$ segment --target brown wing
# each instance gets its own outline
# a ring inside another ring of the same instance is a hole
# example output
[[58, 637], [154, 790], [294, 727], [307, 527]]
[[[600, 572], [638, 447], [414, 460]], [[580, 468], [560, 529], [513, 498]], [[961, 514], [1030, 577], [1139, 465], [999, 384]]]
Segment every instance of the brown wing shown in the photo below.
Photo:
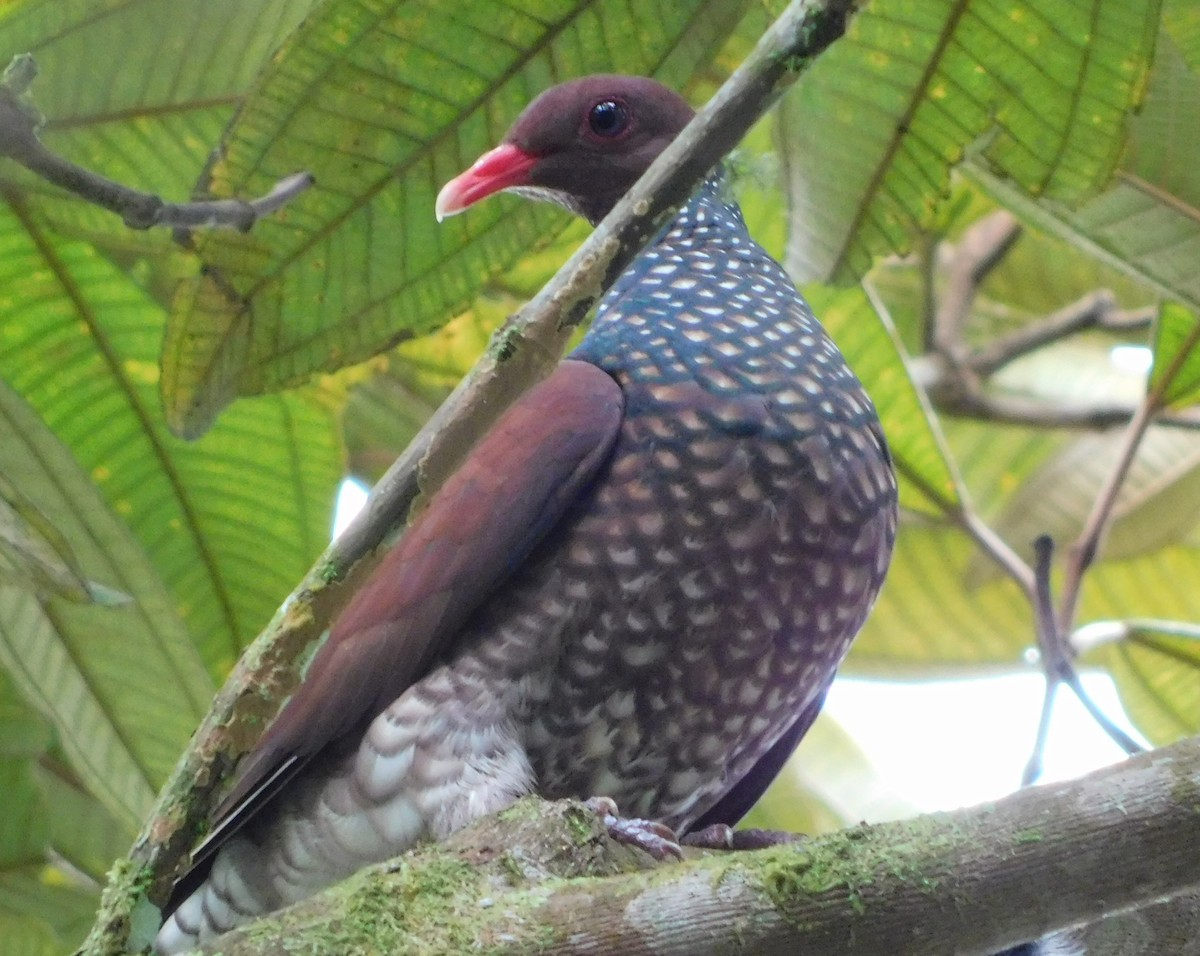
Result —
[[280, 787], [318, 751], [352, 731], [358, 730], [429, 670], [432, 661], [447, 651], [467, 619], [555, 524], [607, 459], [622, 420], [623, 396], [615, 381], [592, 364], [570, 360], [519, 399], [477, 444], [335, 621], [329, 638], [316, 654], [304, 680], [240, 768], [235, 786], [215, 814], [216, 827], [194, 856], [193, 867], [198, 866], [270, 800]]

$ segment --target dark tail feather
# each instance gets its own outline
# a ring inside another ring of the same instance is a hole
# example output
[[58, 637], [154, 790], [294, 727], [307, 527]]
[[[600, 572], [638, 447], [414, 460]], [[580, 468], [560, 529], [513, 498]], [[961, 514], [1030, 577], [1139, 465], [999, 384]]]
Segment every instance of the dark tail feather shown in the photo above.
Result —
[[688, 828], [688, 832], [697, 831], [714, 824], [724, 824], [732, 827], [745, 816], [774, 780], [820, 712], [829, 688], [828, 682], [814, 700], [809, 704], [792, 725], [741, 780], [712, 807]]

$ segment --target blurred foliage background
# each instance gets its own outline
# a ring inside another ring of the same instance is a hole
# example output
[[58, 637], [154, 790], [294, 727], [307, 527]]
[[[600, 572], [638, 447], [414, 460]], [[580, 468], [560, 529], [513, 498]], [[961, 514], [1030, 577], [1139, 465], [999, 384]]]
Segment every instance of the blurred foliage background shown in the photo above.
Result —
[[[0, 795], [0, 954], [65, 952], [88, 927], [107, 868], [126, 848], [220, 681], [325, 546], [340, 482], [376, 479], [483, 349], [492, 331], [556, 269], [586, 230], [557, 210], [503, 197], [438, 227], [431, 212], [437, 188], [497, 141], [524, 103], [553, 82], [597, 70], [654, 74], [700, 103], [741, 61], [783, 3], [728, 0], [215, 0], [12, 0], [0, 7], [0, 60], [32, 52], [45, 144], [73, 161], [165, 198], [260, 195], [286, 173], [312, 170], [317, 186], [246, 234], [140, 232], [6, 161], [0, 163]], [[877, 401], [901, 471], [904, 518], [887, 588], [843, 672], [898, 680], [1028, 670], [1036, 633], [1028, 594], [1013, 577], [1038, 534], [1051, 534], [1064, 558], [1116, 474], [1111, 528], [1065, 624], [1083, 664], [1108, 671], [1140, 733], [1156, 744], [1200, 731], [1200, 416], [1195, 412], [1200, 268], [1200, 9], [1190, 0], [873, 0], [730, 160], [752, 231], [792, 271]], [[768, 794], [758, 822], [804, 829], [835, 827], [855, 810], [837, 796], [870, 788], [871, 770], [836, 724], [819, 723], [805, 763]]]

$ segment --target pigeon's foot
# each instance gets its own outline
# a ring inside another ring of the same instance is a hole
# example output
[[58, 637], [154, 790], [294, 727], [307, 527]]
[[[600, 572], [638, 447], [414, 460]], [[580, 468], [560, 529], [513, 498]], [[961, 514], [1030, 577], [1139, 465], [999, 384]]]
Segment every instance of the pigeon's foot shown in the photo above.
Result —
[[620, 817], [615, 801], [607, 797], [594, 797], [585, 802], [587, 806], [599, 816], [609, 835], [619, 843], [640, 848], [659, 862], [668, 858], [682, 859], [683, 855], [679, 840], [671, 828], [659, 822], [642, 819]]
[[754, 850], [780, 845], [800, 842], [807, 838], [805, 834], [754, 828], [736, 831], [724, 824], [713, 824], [700, 830], [688, 834], [680, 841], [682, 845], [704, 849], [725, 850]]

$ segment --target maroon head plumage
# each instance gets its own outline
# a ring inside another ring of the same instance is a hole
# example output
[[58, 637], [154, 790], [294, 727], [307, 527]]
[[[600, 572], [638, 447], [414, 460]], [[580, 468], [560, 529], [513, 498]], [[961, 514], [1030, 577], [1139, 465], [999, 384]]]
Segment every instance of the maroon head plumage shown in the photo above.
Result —
[[[299, 899], [368, 863], [397, 854], [420, 839], [438, 838], [523, 794], [613, 797], [624, 812], [663, 822], [681, 833], [711, 823], [733, 824], [761, 793], [815, 717], [828, 684], [881, 586], [895, 534], [897, 486], [872, 402], [781, 268], [751, 238], [717, 175], [707, 182], [609, 290], [584, 341], [547, 379], [520, 399], [473, 450], [339, 617], [298, 689], [245, 764], [189, 877], [182, 881], [156, 946], [173, 953], [268, 910]], [[607, 76], [566, 83], [536, 99], [498, 147], [445, 187], [438, 199], [438, 216], [454, 213], [499, 190], [515, 190], [563, 204], [595, 221], [603, 215], [692, 116], [682, 99], [648, 79]]]
[[500, 145], [482, 156], [471, 168], [445, 185], [437, 198], [436, 211], [439, 221], [502, 189], [560, 205], [597, 224], [693, 117], [694, 111], [682, 97], [649, 78], [617, 75], [595, 75], [556, 86], [537, 97], [515, 122]]

